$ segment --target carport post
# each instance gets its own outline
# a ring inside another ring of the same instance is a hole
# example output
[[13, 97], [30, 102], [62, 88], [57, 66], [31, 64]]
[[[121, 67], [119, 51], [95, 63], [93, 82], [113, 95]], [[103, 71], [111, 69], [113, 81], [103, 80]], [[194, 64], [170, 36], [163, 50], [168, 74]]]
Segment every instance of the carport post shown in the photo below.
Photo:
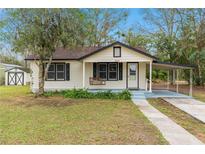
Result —
[[190, 69], [190, 87], [189, 96], [192, 96], [192, 89], [193, 85], [192, 87], [193, 83], [193, 71], [194, 70]]
[[170, 73], [169, 75], [169, 70], [168, 68], [167, 77], [167, 90], [169, 90], [169, 84], [170, 78], [169, 80]]
[[176, 92], [178, 93], [179, 92], [178, 81], [178, 68], [176, 71], [177, 80], [176, 83]]
[[176, 79], [175, 73], [175, 69], [173, 69], [173, 73], [172, 82], [174, 86], [175, 84], [175, 77]]

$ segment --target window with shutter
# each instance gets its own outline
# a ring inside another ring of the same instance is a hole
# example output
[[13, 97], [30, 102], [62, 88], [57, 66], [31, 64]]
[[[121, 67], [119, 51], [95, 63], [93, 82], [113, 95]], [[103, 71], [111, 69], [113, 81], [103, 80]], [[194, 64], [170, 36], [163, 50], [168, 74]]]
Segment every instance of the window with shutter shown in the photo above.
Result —
[[93, 78], [96, 78], [97, 67], [97, 63], [93, 63]]

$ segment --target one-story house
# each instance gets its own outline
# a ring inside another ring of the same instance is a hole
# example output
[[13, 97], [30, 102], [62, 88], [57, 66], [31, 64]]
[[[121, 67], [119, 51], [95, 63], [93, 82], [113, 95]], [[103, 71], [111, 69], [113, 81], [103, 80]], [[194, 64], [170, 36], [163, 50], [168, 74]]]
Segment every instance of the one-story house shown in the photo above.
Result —
[[[123, 43], [119, 42], [114, 42], [114, 43], [101, 47], [84, 47], [72, 49], [59, 48], [54, 52], [52, 62], [49, 68], [46, 81], [44, 89], [47, 91], [52, 90], [61, 90], [75, 88], [98, 89], [134, 89], [147, 90], [152, 91], [152, 71], [153, 67], [165, 68], [172, 69], [188, 69], [192, 70], [193, 67], [186, 65], [181, 65], [166, 63], [159, 62], [157, 58], [153, 56], [143, 49], [136, 47], [132, 47]], [[38, 57], [31, 55], [24, 59], [29, 62], [30, 68], [32, 72], [31, 77], [31, 88], [33, 92], [37, 92], [39, 87], [39, 70], [38, 65], [35, 63], [38, 62]], [[49, 60], [45, 59], [45, 64]]]

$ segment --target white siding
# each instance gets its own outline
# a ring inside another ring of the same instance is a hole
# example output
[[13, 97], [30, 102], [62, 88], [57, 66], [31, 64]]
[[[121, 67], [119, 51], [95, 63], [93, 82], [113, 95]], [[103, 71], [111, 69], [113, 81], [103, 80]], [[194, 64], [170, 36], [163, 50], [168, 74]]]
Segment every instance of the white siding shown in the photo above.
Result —
[[[70, 63], [70, 80], [68, 81], [45, 81], [45, 87], [44, 87], [46, 91], [48, 91], [53, 90], [51, 91], [57, 90], [61, 90], [75, 88], [82, 88], [82, 62], [80, 61], [76, 61], [70, 60], [72, 61], [65, 61], [66, 63]], [[32, 70], [31, 87], [33, 92], [34, 92], [38, 91], [39, 83], [38, 75], [39, 70], [37, 64], [35, 62], [31, 62], [30, 65], [31, 70]], [[57, 62], [56, 60], [55, 62]]]
[[116, 61], [127, 62], [146, 62], [144, 61], [148, 62], [153, 60], [152, 59], [144, 55], [132, 50], [122, 46], [121, 49], [121, 57], [113, 57], [113, 47], [110, 47], [102, 51], [100, 51], [84, 59], [85, 62], [112, 62]]

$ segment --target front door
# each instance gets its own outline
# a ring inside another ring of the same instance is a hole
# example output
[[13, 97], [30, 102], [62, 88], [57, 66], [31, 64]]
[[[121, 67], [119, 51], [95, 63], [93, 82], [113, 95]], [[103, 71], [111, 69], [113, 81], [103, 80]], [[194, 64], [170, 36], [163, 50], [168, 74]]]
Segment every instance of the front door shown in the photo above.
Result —
[[128, 88], [131, 89], [138, 89], [139, 88], [138, 85], [138, 63], [128, 63]]

